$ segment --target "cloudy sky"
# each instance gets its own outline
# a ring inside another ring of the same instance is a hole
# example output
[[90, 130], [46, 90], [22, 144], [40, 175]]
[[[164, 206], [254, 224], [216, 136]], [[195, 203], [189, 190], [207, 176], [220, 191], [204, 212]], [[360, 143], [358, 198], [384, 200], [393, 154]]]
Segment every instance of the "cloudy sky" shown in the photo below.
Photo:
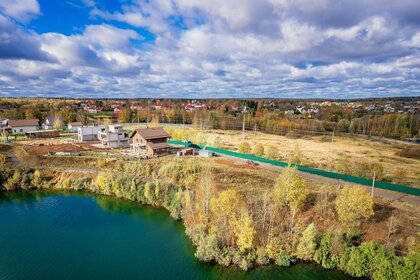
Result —
[[0, 96], [128, 97], [204, 97], [319, 97], [338, 98], [349, 97], [420, 96], [420, 0], [240, 0], [101, 0], [0, 0]]

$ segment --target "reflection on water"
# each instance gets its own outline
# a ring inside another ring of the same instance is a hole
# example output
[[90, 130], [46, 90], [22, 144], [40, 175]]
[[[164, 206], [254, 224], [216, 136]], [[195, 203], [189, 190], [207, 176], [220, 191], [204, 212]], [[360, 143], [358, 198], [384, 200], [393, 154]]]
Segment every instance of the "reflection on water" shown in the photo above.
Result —
[[0, 193], [0, 222], [2, 226], [0, 232], [0, 279], [155, 279], [340, 279], [351, 279], [339, 271], [328, 271], [317, 265], [301, 263], [288, 268], [281, 268], [273, 266], [262, 267], [246, 272], [233, 268], [225, 268], [217, 265], [200, 263], [194, 256], [194, 248], [184, 233], [185, 229], [181, 223], [173, 220], [165, 210], [142, 206], [135, 203], [109, 197], [99, 196], [81, 192], [29, 191], [31, 192], [16, 192]]

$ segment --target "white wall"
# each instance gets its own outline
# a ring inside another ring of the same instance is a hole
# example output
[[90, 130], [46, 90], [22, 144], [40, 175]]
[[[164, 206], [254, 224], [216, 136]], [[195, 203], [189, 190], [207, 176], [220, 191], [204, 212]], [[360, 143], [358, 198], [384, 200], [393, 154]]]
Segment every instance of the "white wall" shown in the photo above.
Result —
[[20, 134], [24, 134], [25, 132], [38, 130], [38, 126], [28, 126], [24, 127], [13, 127], [12, 129], [12, 133], [13, 135]]

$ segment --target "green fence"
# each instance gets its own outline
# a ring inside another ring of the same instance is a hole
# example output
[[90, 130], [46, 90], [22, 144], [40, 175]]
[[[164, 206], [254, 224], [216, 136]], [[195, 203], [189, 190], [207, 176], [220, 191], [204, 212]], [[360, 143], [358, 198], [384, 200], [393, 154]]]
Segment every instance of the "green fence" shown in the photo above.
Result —
[[[168, 140], [168, 144], [177, 145], [188, 147], [193, 145], [203, 149], [204, 147], [208, 150], [213, 151], [213, 152], [230, 156], [254, 161], [281, 167], [287, 167], [288, 163], [255, 156], [217, 148], [206, 146], [195, 145], [190, 143], [186, 143], [179, 141], [172, 140]], [[355, 183], [362, 185], [371, 186], [373, 181], [365, 178], [364, 178], [332, 172], [308, 167], [300, 165], [293, 165], [300, 171], [312, 174], [344, 181]], [[379, 181], [375, 181], [375, 188], [377, 188], [394, 191], [417, 196], [420, 196], [420, 189], [413, 188], [397, 184]]]

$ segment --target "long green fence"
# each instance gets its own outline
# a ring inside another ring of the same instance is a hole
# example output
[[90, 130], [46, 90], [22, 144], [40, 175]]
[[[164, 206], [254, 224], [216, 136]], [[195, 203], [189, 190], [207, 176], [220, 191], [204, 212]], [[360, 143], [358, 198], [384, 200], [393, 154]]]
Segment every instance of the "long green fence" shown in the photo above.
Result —
[[[289, 164], [285, 162], [278, 161], [242, 153], [206, 146], [197, 145], [174, 140], [168, 140], [169, 144], [182, 146], [187, 147], [193, 146], [201, 149], [205, 148], [205, 149], [213, 152], [230, 156], [254, 161], [281, 167], [287, 167]], [[304, 166], [300, 165], [293, 165], [300, 171], [312, 174], [335, 179], [354, 183], [367, 186], [372, 186], [372, 180], [364, 178], [348, 175], [332, 172]], [[394, 191], [411, 195], [420, 196], [420, 189], [414, 188], [392, 183], [380, 181], [375, 181], [375, 188], [377, 188]]]

